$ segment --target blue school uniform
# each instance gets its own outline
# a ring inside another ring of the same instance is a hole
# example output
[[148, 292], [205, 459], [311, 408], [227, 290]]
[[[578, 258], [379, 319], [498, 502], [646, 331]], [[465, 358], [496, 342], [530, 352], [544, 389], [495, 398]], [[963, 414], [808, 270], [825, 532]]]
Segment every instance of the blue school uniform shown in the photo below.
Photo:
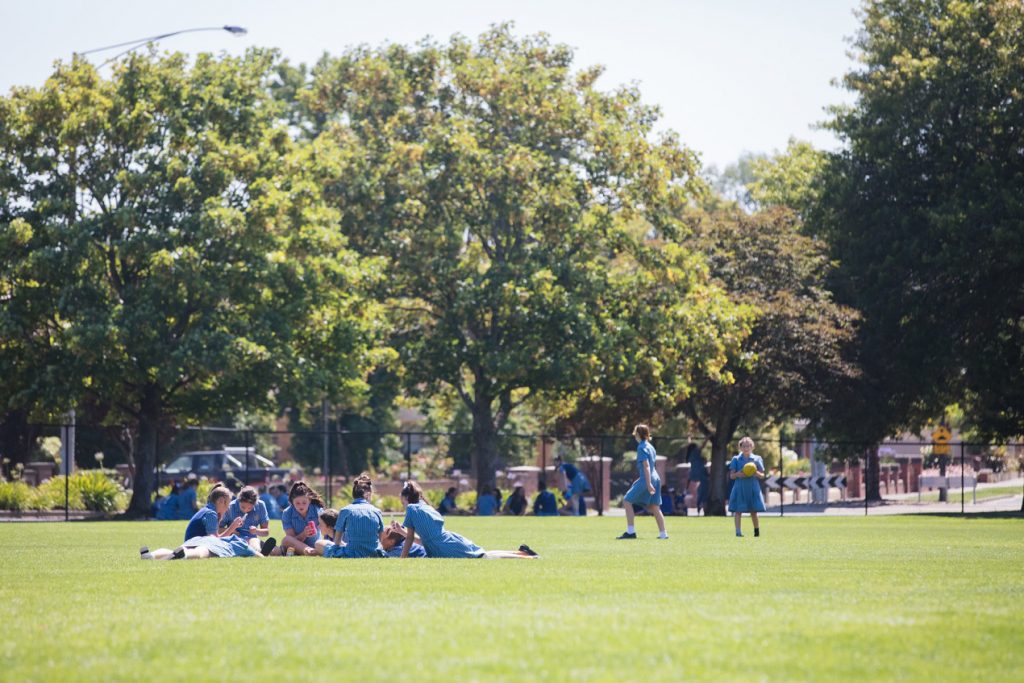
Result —
[[[637, 451], [637, 466], [639, 477], [633, 484], [625, 495], [624, 500], [630, 503], [646, 506], [653, 505], [661, 505], [662, 500], [661, 493], [661, 482], [656, 467], [656, 452], [652, 444], [646, 440], [642, 440], [638, 446]], [[648, 492], [644, 475], [644, 463], [649, 464], [650, 474], [650, 483], [656, 491], [653, 495]]]
[[477, 502], [477, 515], [482, 516], [493, 516], [497, 512], [498, 506], [497, 498], [491, 494], [484, 494], [486, 495], [479, 496]]
[[159, 520], [175, 520], [179, 519], [178, 510], [179, 505], [178, 502], [180, 497], [179, 494], [171, 493], [159, 501], [156, 518]]
[[316, 541], [320, 539], [321, 535], [319, 531], [319, 515], [322, 510], [320, 506], [311, 503], [308, 507], [307, 512], [305, 516], [300, 515], [294, 506], [290, 506], [283, 511], [281, 515], [282, 524], [285, 534], [289, 534], [293, 536], [297, 536], [309, 522], [313, 522], [316, 530], [315, 535], [307, 537], [304, 542], [308, 547], [314, 547]]
[[[427, 554], [422, 545], [414, 542], [410, 548], [410, 551], [408, 557], [413, 558], [420, 558], [427, 557]], [[392, 549], [386, 552], [386, 557], [391, 558], [401, 558], [404, 543], [400, 543], [395, 545]]]
[[419, 535], [428, 557], [453, 558], [478, 558], [483, 556], [484, 550], [458, 534], [444, 529], [444, 519], [440, 513], [426, 503], [408, 504], [403, 525], [407, 529], [412, 528]]
[[264, 493], [259, 496], [259, 500], [263, 501], [267, 509], [269, 518], [272, 520], [277, 520], [282, 518], [282, 508], [280, 508], [276, 499], [268, 493]]
[[[756, 477], [743, 477], [732, 480], [733, 485], [729, 497], [729, 511], [734, 512], [762, 512], [766, 510], [760, 484], [760, 479]], [[729, 464], [729, 471], [734, 472], [741, 472], [745, 464], [752, 462], [756, 465], [759, 472], [765, 472], [763, 461], [760, 456], [753, 454], [747, 459], [742, 453], [733, 457]]]
[[265, 523], [269, 523], [269, 517], [265, 505], [262, 500], [257, 500], [253, 508], [250, 512], [243, 516], [237, 498], [230, 505], [228, 510], [225, 514], [221, 521], [221, 527], [227, 527], [237, 517], [244, 517], [241, 526], [235, 531], [235, 535], [247, 540], [255, 536], [249, 531], [249, 527], [253, 526], [260, 527]]
[[208, 548], [211, 554], [217, 557], [248, 557], [255, 556], [255, 552], [251, 549], [245, 540], [236, 535], [232, 535], [222, 538], [211, 536], [201, 536], [190, 539], [184, 543], [182, 547], [194, 548], [203, 547]]
[[178, 519], [190, 520], [197, 511], [196, 508], [197, 500], [196, 489], [193, 485], [183, 489], [179, 495], [178, 504]]
[[535, 515], [540, 516], [558, 516], [557, 500], [554, 494], [549, 491], [545, 490], [539, 492], [534, 502], [533, 509]]
[[380, 541], [380, 533], [384, 531], [383, 517], [381, 511], [363, 498], [359, 498], [341, 510], [335, 528], [335, 532], [341, 532], [345, 542], [325, 549], [324, 557], [352, 558], [385, 557]]
[[213, 503], [209, 503], [194, 514], [186, 528], [185, 533], [185, 542], [195, 537], [216, 535], [218, 530], [219, 522], [219, 516], [216, 512], [215, 507]]

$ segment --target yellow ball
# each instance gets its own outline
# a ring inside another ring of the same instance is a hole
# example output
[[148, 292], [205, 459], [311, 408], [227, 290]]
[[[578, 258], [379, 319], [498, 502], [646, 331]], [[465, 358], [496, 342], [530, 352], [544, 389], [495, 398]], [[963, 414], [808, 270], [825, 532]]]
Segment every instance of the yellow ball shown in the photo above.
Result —
[[744, 475], [748, 477], [754, 476], [757, 472], [757, 468], [756, 464], [752, 462], [749, 462], [744, 465], [742, 470]]

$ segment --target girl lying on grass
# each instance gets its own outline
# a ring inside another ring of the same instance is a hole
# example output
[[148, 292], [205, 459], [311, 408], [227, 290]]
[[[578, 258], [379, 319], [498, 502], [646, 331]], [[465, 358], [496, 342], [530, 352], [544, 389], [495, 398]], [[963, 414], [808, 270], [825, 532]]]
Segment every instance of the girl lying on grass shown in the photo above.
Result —
[[404, 559], [410, 556], [417, 533], [428, 557], [451, 558], [525, 559], [539, 559], [536, 553], [524, 544], [518, 551], [486, 551], [460, 535], [444, 529], [444, 517], [423, 499], [421, 488], [415, 481], [407, 481], [401, 492], [401, 500], [406, 512], [403, 524], [406, 530], [405, 539], [400, 557]]
[[144, 546], [140, 549], [140, 558], [146, 560], [203, 559], [231, 557], [266, 557], [260, 551], [254, 550], [246, 540], [234, 535], [224, 537], [212, 536], [199, 536], [191, 538], [174, 550], [160, 548], [150, 551], [148, 547]]

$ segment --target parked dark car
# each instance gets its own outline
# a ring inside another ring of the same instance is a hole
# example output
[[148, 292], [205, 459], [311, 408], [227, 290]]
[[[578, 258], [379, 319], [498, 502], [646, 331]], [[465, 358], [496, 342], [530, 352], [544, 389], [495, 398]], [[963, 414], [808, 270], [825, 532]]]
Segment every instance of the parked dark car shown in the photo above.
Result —
[[157, 472], [158, 485], [162, 486], [175, 481], [181, 482], [191, 474], [214, 481], [221, 481], [233, 478], [243, 484], [264, 484], [275, 478], [280, 479], [288, 474], [288, 470], [276, 467], [272, 461], [256, 453], [250, 448], [247, 455], [245, 447], [230, 447], [226, 446], [219, 450], [203, 451], [191, 451], [182, 453]]

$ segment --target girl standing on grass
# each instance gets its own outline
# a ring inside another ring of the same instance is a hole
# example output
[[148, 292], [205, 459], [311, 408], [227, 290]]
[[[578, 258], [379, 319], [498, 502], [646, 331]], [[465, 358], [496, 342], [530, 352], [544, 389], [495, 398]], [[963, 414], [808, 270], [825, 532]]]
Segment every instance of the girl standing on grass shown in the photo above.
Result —
[[[765, 478], [764, 464], [761, 457], [752, 453], [755, 444], [750, 437], [743, 437], [739, 443], [741, 453], [733, 457], [729, 465], [729, 478], [734, 481], [729, 500], [729, 508], [734, 514], [736, 537], [742, 537], [741, 526], [741, 517], [743, 512], [748, 512], [752, 519], [755, 537], [759, 537], [759, 523], [757, 513], [766, 510], [759, 481]], [[752, 462], [757, 470], [752, 474], [744, 473], [744, 466]]]
[[281, 514], [282, 525], [285, 535], [281, 545], [284, 550], [292, 549], [296, 555], [313, 556], [317, 555], [316, 544], [321, 538], [319, 527], [320, 514], [326, 506], [320, 496], [301, 480], [292, 484], [288, 495], [289, 505]]
[[656, 452], [650, 441], [650, 431], [647, 425], [639, 424], [634, 428], [633, 435], [638, 442], [637, 453], [637, 467], [640, 476], [625, 494], [624, 505], [627, 521], [627, 530], [617, 539], [637, 539], [634, 523], [635, 516], [633, 504], [645, 506], [650, 515], [655, 517], [659, 530], [659, 539], [668, 539], [664, 519], [660, 506], [662, 501], [661, 495], [661, 481], [656, 469]]
[[369, 477], [364, 474], [354, 479], [352, 493], [353, 499], [352, 503], [340, 510], [334, 528], [334, 546], [324, 547], [324, 557], [351, 558], [384, 557], [384, 551], [381, 545], [380, 536], [384, 529], [382, 512], [368, 501], [372, 491], [372, 483]]
[[403, 525], [407, 531], [400, 558], [409, 558], [417, 533], [428, 557], [436, 558], [479, 558], [484, 557], [490, 559], [537, 559], [537, 554], [524, 544], [516, 551], [486, 551], [460, 535], [444, 529], [444, 517], [424, 500], [420, 486], [415, 481], [407, 481], [401, 492], [401, 499], [406, 512]]

